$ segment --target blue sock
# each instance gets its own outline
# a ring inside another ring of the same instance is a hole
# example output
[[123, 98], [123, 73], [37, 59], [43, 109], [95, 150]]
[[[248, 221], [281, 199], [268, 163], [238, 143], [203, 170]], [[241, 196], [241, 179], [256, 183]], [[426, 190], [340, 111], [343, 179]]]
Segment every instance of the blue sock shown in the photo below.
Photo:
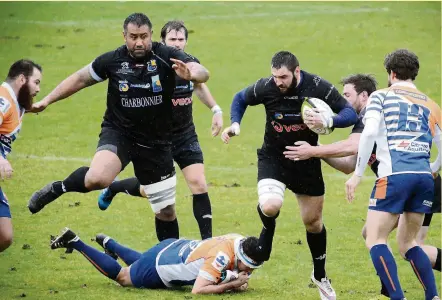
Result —
[[410, 263], [416, 275], [423, 287], [425, 291], [425, 299], [429, 300], [433, 299], [433, 297], [438, 295], [436, 286], [435, 279], [431, 263], [428, 257], [423, 250], [419, 246], [415, 246], [407, 251], [405, 255], [406, 258]]
[[400, 285], [398, 276], [397, 271], [397, 267], [393, 256], [389, 250], [386, 244], [379, 244], [371, 247], [370, 253], [374, 266], [379, 276], [386, 287], [390, 296], [390, 299], [399, 300], [403, 299], [404, 295]]
[[141, 253], [126, 247], [119, 244], [114, 240], [110, 239], [106, 242], [105, 247], [106, 249], [115, 253], [116, 254], [129, 266], [139, 259], [141, 257]]
[[92, 247], [87, 245], [80, 240], [75, 242], [70, 243], [69, 246], [82, 253], [85, 258], [99, 271], [104, 275], [111, 279], [115, 280], [120, 271], [122, 267], [112, 258], [106, 254], [101, 252], [96, 249]]

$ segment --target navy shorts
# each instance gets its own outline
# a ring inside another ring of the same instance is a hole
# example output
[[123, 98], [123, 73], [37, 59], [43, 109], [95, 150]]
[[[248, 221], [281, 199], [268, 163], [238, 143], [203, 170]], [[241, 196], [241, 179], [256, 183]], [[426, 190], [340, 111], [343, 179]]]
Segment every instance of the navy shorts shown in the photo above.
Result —
[[0, 217], [4, 217], [11, 218], [11, 216], [9, 204], [7, 199], [1, 188], [0, 189]]
[[132, 283], [135, 287], [140, 288], [157, 289], [162, 288], [166, 288], [157, 271], [156, 266], [156, 259], [158, 254], [165, 248], [177, 240], [170, 238], [162, 241], [142, 254], [141, 257], [130, 266], [130, 275]]
[[380, 178], [376, 180], [369, 202], [369, 209], [374, 210], [388, 212], [395, 214], [400, 214], [404, 212], [427, 213], [431, 213], [432, 209], [434, 194], [434, 181], [431, 174], [418, 174], [407, 173], [403, 174], [398, 174]]

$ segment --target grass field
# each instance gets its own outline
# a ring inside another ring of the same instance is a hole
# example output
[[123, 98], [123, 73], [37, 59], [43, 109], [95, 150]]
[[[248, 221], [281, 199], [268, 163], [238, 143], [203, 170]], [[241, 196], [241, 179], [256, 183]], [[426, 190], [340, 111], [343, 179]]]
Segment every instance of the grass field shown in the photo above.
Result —
[[[437, 2], [294, 2], [290, 3], [272, 2], [133, 2], [20, 2], [0, 2], [0, 73], [4, 79], [11, 62], [24, 57], [34, 59], [44, 67], [44, 75], [40, 99], [49, 92], [63, 79], [101, 54], [122, 44], [122, 24], [125, 17], [136, 10], [151, 16], [156, 39], [162, 26], [168, 19], [182, 18], [190, 30], [188, 52], [198, 57], [211, 72], [210, 90], [225, 111], [224, 122], [229, 122], [229, 108], [233, 94], [260, 77], [268, 76], [271, 56], [277, 51], [284, 49], [294, 51], [305, 70], [318, 74], [337, 85], [340, 78], [350, 73], [369, 72], [376, 75], [382, 88], [388, 79], [382, 65], [385, 53], [404, 46], [418, 53], [421, 69], [416, 82], [419, 87], [439, 102], [441, 97], [441, 4]], [[98, 84], [52, 106], [41, 114], [26, 116], [20, 137], [15, 143], [10, 160], [15, 171], [13, 179], [0, 184], [10, 200], [15, 233], [14, 244], [5, 252], [0, 254], [0, 299], [16, 299], [24, 296], [28, 299], [135, 299], [142, 297], [154, 299], [213, 298], [217, 296], [193, 297], [186, 291], [156, 291], [123, 289], [101, 275], [79, 254], [66, 255], [61, 251], [51, 251], [48, 246], [50, 234], [57, 234], [65, 226], [69, 226], [87, 242], [99, 232], [104, 232], [142, 252], [156, 242], [153, 215], [147, 201], [120, 195], [108, 211], [102, 213], [97, 206], [98, 192], [65, 195], [36, 215], [30, 215], [26, 205], [32, 193], [50, 181], [64, 178], [77, 168], [88, 163], [94, 153], [105, 105], [106, 84]], [[240, 136], [227, 145], [210, 136], [211, 113], [199, 102], [194, 103], [194, 117], [204, 154], [213, 210], [214, 235], [237, 232], [247, 235], [257, 235], [262, 227], [256, 211], [256, 150], [262, 142], [264, 119], [264, 107], [250, 107], [246, 112]], [[324, 218], [328, 233], [327, 270], [340, 299], [377, 299], [379, 282], [360, 234], [365, 219], [368, 199], [374, 179], [370, 173], [358, 190], [356, 202], [350, 206], [344, 199], [344, 184], [347, 177], [322, 164], [327, 188]], [[309, 287], [312, 265], [303, 227], [294, 195], [289, 190], [278, 223], [272, 259], [251, 278], [249, 293], [218, 296], [222, 299], [320, 299], [317, 290]], [[192, 211], [192, 198], [179, 172], [177, 211], [182, 236], [199, 239], [199, 232]], [[402, 285], [408, 299], [423, 299], [423, 292], [409, 264], [396, 255]], [[428, 239], [429, 244], [441, 246], [441, 220], [439, 215], [433, 219]], [[346, 128], [321, 139], [322, 144], [346, 138], [349, 132]], [[124, 178], [134, 175], [130, 165], [119, 177]], [[441, 276], [436, 272], [439, 291]], [[397, 248], [392, 239], [392, 247], [397, 252]], [[31, 249], [22, 249], [26, 243]]]

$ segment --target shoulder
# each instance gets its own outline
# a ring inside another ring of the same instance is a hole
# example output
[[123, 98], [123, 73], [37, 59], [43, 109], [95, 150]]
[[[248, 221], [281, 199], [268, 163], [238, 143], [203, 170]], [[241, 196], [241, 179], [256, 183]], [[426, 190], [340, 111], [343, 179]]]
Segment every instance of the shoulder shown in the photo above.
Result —
[[200, 60], [196, 57], [186, 52], [184, 52], [185, 54], [195, 62], [198, 63], [200, 63]]

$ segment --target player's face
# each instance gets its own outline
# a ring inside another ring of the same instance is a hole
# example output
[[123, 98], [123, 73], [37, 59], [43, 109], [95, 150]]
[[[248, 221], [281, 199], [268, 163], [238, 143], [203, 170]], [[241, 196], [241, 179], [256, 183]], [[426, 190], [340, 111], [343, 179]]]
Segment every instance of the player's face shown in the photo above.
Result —
[[21, 106], [28, 110], [31, 108], [34, 97], [39, 93], [40, 89], [40, 83], [42, 78], [42, 74], [38, 69], [34, 68], [33, 73], [30, 77], [26, 78], [25, 76], [21, 75], [19, 80], [21, 80], [23, 84], [19, 90], [17, 100]]
[[287, 67], [283, 66], [282, 67], [278, 69], [274, 68], [271, 69], [271, 72], [276, 85], [277, 85], [281, 92], [284, 93], [291, 87], [293, 83], [296, 85], [296, 76], [295, 78], [294, 73], [287, 69]]
[[358, 94], [355, 89], [353, 84], [345, 84], [343, 90], [343, 96], [352, 106], [355, 110], [359, 107], [358, 96]]
[[127, 31], [123, 32], [124, 37], [128, 51], [135, 58], [141, 58], [145, 57], [147, 53], [151, 50], [152, 46], [152, 31], [147, 25], [143, 25], [139, 27], [135, 24], [129, 23], [127, 26]]
[[164, 42], [167, 46], [174, 47], [180, 50], [184, 50], [187, 43], [187, 41], [185, 37], [185, 33], [184, 29], [179, 29], [181, 30], [172, 30], [168, 32], [165, 38]]
[[237, 263], [238, 269], [241, 273], [243, 271], [250, 274], [253, 272], [253, 269], [245, 265], [242, 261], [238, 259], [238, 265]]

